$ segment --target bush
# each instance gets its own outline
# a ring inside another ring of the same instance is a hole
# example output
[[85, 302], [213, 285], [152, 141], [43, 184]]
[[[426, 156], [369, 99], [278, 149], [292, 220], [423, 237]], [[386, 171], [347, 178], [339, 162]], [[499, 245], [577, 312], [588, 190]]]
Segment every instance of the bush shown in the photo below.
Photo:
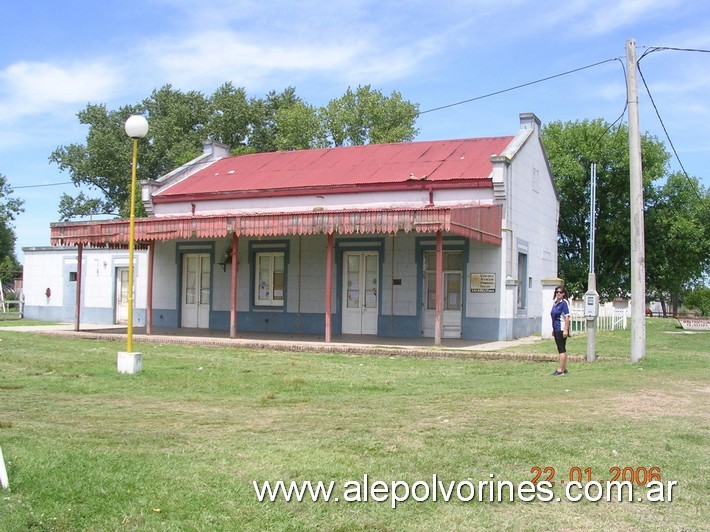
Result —
[[702, 316], [710, 316], [710, 288], [702, 288], [694, 291], [684, 298], [684, 304], [687, 308], [699, 310]]

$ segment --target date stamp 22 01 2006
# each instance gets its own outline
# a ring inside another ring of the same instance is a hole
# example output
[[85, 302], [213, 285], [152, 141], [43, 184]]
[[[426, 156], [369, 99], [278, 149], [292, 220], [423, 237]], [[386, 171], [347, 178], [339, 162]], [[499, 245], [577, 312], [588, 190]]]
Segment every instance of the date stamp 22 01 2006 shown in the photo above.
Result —
[[[605, 481], [607, 486], [615, 486], [618, 490], [618, 494], [620, 498], [624, 485], [628, 488], [628, 499], [633, 499], [632, 491], [633, 486], [649, 488], [645, 498], [649, 502], [672, 502], [672, 490], [677, 485], [677, 481], [669, 481], [664, 485], [662, 480], [660, 467], [656, 466], [647, 467], [613, 466], [608, 469], [610, 480], [602, 481], [595, 479], [591, 467], [584, 468], [576, 466], [571, 467], [566, 471], [566, 475], [558, 475], [556, 468], [548, 466], [544, 467], [533, 466], [530, 470], [533, 476], [531, 480], [534, 484], [543, 483], [553, 487], [557, 484], [564, 486], [568, 490], [572, 486], [585, 489], [591, 485], [596, 485], [601, 487]], [[638, 497], [639, 501], [644, 500]]]
[[[628, 482], [640, 486], [644, 486], [651, 482], [657, 482], [662, 481], [660, 467], [655, 466], [649, 467], [629, 467], [611, 466], [608, 471], [610, 476], [609, 482]], [[544, 480], [553, 486], [558, 482], [563, 485], [567, 482], [587, 483], [600, 480], [594, 478], [591, 467], [583, 468], [575, 466], [569, 469], [566, 477], [558, 480], [556, 476], [557, 472], [555, 468], [550, 466], [542, 467], [534, 466], [529, 470], [533, 475], [532, 482], [536, 483]]]

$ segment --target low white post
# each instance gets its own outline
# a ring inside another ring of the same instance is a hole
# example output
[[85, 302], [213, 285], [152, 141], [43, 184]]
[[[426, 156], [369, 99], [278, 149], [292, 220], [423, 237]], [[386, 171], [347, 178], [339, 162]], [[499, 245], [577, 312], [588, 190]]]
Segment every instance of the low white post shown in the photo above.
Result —
[[9, 489], [9, 481], [7, 473], [1, 447], [0, 450], [0, 486], [4, 489]]
[[119, 373], [126, 374], [135, 374], [140, 372], [142, 367], [142, 354], [138, 352], [118, 352], [117, 361], [117, 368]]

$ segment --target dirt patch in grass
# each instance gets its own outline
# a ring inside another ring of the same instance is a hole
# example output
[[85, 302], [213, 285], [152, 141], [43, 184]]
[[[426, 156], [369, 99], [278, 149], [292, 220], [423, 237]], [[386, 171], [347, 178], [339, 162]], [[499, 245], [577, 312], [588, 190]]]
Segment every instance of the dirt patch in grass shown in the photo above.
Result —
[[670, 385], [666, 384], [664, 389], [652, 388], [646, 388], [629, 393], [616, 394], [594, 401], [594, 409], [589, 413], [607, 416], [618, 416], [633, 419], [668, 416], [679, 417], [697, 417], [705, 420], [710, 419], [710, 388], [694, 382], [675, 382]]

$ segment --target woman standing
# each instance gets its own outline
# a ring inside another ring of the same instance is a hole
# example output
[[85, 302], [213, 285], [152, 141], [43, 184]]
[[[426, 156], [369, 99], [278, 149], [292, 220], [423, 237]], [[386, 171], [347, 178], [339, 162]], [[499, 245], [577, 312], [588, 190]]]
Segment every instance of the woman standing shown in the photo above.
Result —
[[555, 289], [554, 301], [551, 313], [553, 333], [559, 355], [559, 363], [558, 367], [552, 376], [562, 376], [568, 374], [566, 366], [567, 361], [566, 348], [566, 341], [569, 335], [570, 319], [570, 313], [569, 306], [566, 300], [567, 296], [566, 289], [562, 286], [557, 286]]

